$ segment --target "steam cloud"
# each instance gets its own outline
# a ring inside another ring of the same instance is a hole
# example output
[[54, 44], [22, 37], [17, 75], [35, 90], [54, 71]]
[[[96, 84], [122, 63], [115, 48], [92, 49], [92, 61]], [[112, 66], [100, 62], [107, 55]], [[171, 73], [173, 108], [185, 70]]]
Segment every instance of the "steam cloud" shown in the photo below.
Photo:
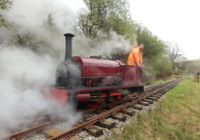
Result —
[[1, 72], [0, 79], [0, 125], [1, 123], [0, 130], [0, 139], [4, 138], [11, 129], [17, 128], [21, 125], [35, 120], [38, 116], [49, 115], [53, 117], [57, 117], [64, 118], [69, 120], [69, 125], [73, 125], [79, 118], [80, 120], [80, 114], [76, 114], [69, 106], [64, 107], [49, 101], [43, 97], [40, 88], [49, 86], [54, 83], [55, 68], [56, 62], [50, 57], [46, 55], [42, 56], [36, 54], [32, 51], [28, 49], [14, 47], [10, 47], [0, 51], [0, 74]]
[[72, 2], [68, 0], [57, 0], [56, 2], [53, 0], [41, 0], [43, 1], [37, 0], [13, 0], [12, 8], [7, 12], [4, 13], [4, 17], [8, 20], [24, 28], [30, 28], [27, 30], [30, 30], [34, 32], [40, 30], [44, 30], [40, 27], [44, 26], [46, 20], [47, 21], [50, 15], [52, 20], [51, 22], [63, 33], [69, 32], [72, 32], [74, 27], [78, 21], [78, 18], [81, 13], [88, 12], [88, 11], [82, 0], [73, 0], [73, 2]]
[[[12, 8], [8, 11], [2, 13], [4, 18], [11, 23], [15, 25], [15, 29], [8, 30], [4, 28], [0, 28], [0, 35], [3, 41], [9, 42], [6, 47], [2, 47], [2, 41], [1, 41], [0, 58], [0, 131], [0, 140], [8, 136], [10, 131], [16, 129], [22, 125], [35, 120], [39, 116], [46, 115], [50, 115], [54, 117], [62, 117], [68, 119], [69, 123], [69, 126], [73, 125], [76, 121], [80, 119], [80, 114], [75, 113], [69, 105], [65, 107], [56, 104], [43, 98], [41, 91], [41, 87], [47, 87], [55, 83], [55, 70], [62, 57], [53, 57], [47, 53], [45, 54], [41, 53], [37, 53], [29, 49], [31, 46], [17, 46], [15, 43], [15, 36], [14, 35], [26, 33], [30, 33], [46, 42], [49, 46], [48, 50], [60, 54], [64, 52], [60, 53], [64, 48], [64, 39], [61, 35], [66, 32], [73, 32], [73, 29], [77, 22], [80, 12], [87, 11], [82, 1], [76, 0], [78, 4], [72, 4], [65, 0], [57, 0], [56, 2], [53, 0], [13, 0]], [[47, 20], [51, 20], [53, 28], [49, 28], [46, 24]], [[40, 52], [45, 52], [45, 46], [41, 48]]]
[[[119, 35], [112, 31], [111, 30], [109, 38], [107, 36], [107, 35], [102, 34], [103, 37], [104, 35], [104, 38], [107, 38], [109, 39], [99, 40], [92, 40], [89, 38], [84, 37], [83, 35], [79, 35], [79, 33], [77, 37], [75, 37], [75, 47], [72, 49], [75, 49], [75, 55], [86, 56], [91, 56], [98, 55], [107, 56], [119, 49], [120, 50], [122, 50], [128, 52], [131, 50], [132, 45], [131, 45], [129, 40], [127, 40], [122, 36]], [[85, 51], [88, 50], [90, 51]]]

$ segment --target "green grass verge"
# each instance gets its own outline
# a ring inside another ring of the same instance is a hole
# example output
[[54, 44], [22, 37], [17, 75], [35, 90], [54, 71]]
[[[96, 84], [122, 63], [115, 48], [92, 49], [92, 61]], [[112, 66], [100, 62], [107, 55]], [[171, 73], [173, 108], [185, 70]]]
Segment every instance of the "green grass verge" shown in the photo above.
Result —
[[106, 140], [200, 140], [200, 84], [195, 83], [191, 80], [185, 80], [176, 87], [173, 90], [169, 91], [164, 99], [155, 109], [147, 113], [141, 113], [135, 120], [131, 121], [129, 125], [125, 126], [121, 134], [116, 134], [114, 131], [111, 138], [106, 138]]
[[178, 77], [174, 75], [172, 75], [172, 76], [161, 79], [156, 80], [151, 82], [151, 84], [147, 85], [145, 85], [146, 89], [148, 87], [152, 87], [158, 85], [163, 84], [172, 80], [174, 80]]

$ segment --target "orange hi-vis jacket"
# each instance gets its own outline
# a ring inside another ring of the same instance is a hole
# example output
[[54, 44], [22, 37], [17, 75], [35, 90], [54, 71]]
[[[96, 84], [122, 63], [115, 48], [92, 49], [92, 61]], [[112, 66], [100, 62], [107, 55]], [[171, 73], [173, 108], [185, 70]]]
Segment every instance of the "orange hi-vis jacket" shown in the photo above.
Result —
[[142, 53], [141, 49], [138, 47], [135, 48], [134, 47], [128, 57], [128, 61], [127, 64], [133, 66], [140, 66], [141, 67], [143, 62]]

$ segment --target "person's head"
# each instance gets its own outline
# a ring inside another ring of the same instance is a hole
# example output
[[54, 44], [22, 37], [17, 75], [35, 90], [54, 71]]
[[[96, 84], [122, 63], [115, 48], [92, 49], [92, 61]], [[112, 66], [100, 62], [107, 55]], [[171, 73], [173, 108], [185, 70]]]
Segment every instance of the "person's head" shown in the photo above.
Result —
[[141, 48], [139, 49], [143, 51], [144, 49], [144, 44], [139, 44], [138, 47]]

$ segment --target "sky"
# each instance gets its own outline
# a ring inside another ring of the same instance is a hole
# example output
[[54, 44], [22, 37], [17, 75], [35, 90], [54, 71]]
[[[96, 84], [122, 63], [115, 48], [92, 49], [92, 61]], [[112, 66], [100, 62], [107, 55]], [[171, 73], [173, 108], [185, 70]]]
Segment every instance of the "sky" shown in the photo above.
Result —
[[161, 40], [173, 43], [175, 43], [180, 47], [182, 52], [187, 59], [199, 59], [200, 57], [200, 17], [199, 19], [200, 11], [200, 1], [198, 0], [130, 0], [130, 7], [131, 13], [133, 20], [147, 27], [154, 35], [158, 36]]

